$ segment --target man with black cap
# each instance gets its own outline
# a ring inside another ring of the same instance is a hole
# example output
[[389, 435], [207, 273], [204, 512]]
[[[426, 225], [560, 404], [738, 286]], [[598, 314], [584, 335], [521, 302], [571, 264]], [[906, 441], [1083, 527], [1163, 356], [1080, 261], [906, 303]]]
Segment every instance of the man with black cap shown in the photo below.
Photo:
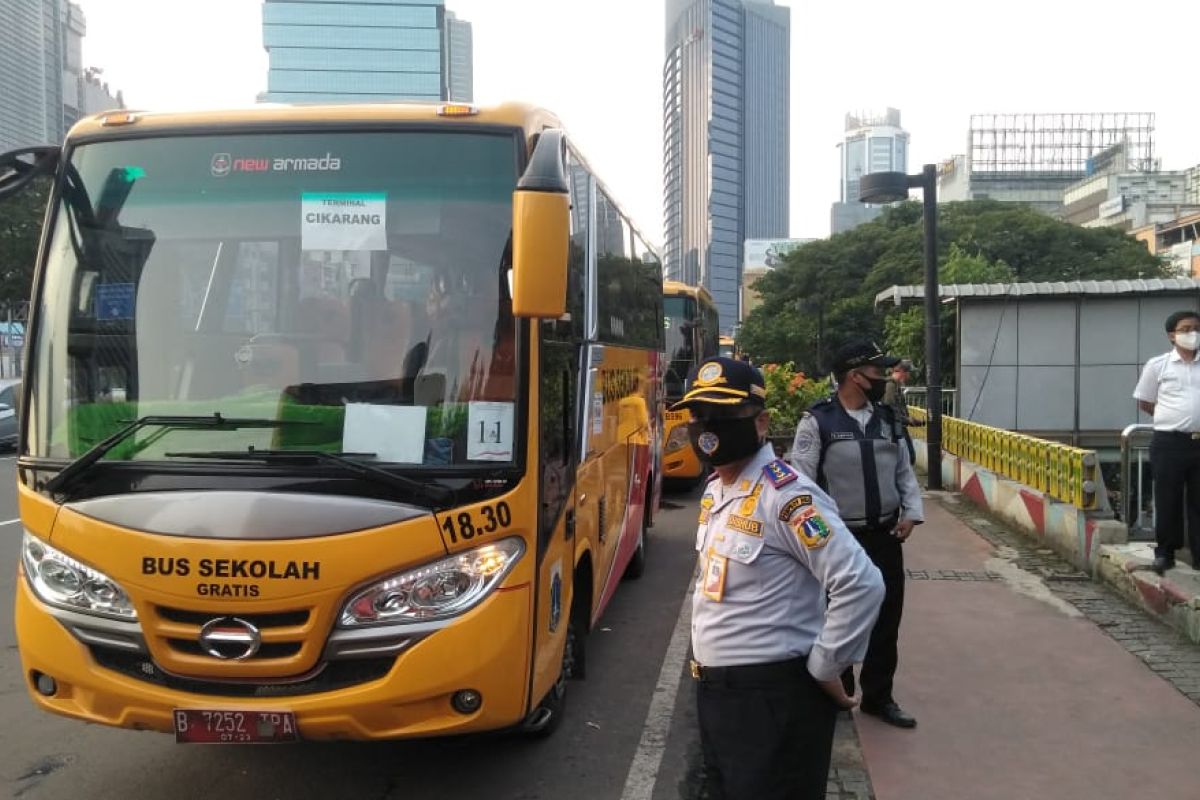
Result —
[[[923, 520], [922, 496], [905, 446], [905, 428], [889, 406], [881, 404], [886, 386], [885, 370], [900, 360], [886, 355], [871, 341], [852, 341], [834, 355], [833, 372], [837, 387], [835, 395], [814, 405], [799, 421], [789, 459], [793, 466], [811, 478], [835, 500], [844, 521], [883, 575], [887, 591], [861, 671], [862, 711], [899, 728], [914, 728], [917, 721], [897, 704], [893, 696], [893, 683], [898, 661], [898, 635], [903, 606], [905, 575], [902, 544]], [[848, 670], [843, 676], [849, 692], [854, 688], [853, 672]]]
[[824, 800], [837, 711], [855, 705], [838, 676], [852, 664], [861, 661], [884, 591], [881, 575], [838, 517], [834, 502], [811, 481], [776, 458], [766, 439], [769, 417], [765, 407], [766, 389], [760, 372], [746, 362], [720, 357], [706, 359], [690, 376], [685, 396], [670, 410], [691, 410], [691, 440], [716, 469], [704, 489], [696, 541], [700, 567], [693, 597], [691, 673], [697, 684], [697, 706], [706, 772], [713, 794], [725, 800]]

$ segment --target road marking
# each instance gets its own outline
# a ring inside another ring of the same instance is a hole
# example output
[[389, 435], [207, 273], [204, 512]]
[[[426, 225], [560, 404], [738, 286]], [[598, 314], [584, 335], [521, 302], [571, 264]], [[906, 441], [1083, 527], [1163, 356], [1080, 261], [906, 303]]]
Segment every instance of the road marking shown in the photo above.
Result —
[[665, 655], [656, 687], [647, 715], [642, 735], [628, 774], [621, 800], [650, 800], [655, 786], [672, 720], [678, 688], [684, 668], [690, 637], [690, 625], [692, 594], [690, 582], [689, 589], [685, 594], [679, 616]]
[[21, 522], [21, 518], [18, 518], [5, 521], [0, 521], [0, 527], [3, 527]]

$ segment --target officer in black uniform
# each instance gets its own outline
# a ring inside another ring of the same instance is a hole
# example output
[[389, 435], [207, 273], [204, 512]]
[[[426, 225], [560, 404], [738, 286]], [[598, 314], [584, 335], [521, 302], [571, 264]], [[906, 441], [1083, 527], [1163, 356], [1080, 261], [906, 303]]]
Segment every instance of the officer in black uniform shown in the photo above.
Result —
[[744, 361], [717, 357], [705, 360], [689, 378], [687, 393], [671, 410], [690, 409], [694, 421], [688, 426], [694, 444], [716, 469], [704, 489], [696, 541], [701, 565], [693, 597], [692, 642], [701, 738], [709, 784], [721, 800], [824, 800], [837, 710], [854, 706], [838, 675], [862, 658], [884, 592], [881, 575], [840, 520], [833, 501], [810, 480], [777, 459], [766, 439], [769, 416], [765, 409], [766, 390], [760, 372]]
[[[834, 356], [833, 369], [837, 390], [833, 396], [816, 404], [800, 419], [789, 459], [792, 465], [814, 480], [835, 499], [843, 520], [882, 573], [888, 591], [873, 632], [861, 673], [862, 711], [900, 728], [914, 728], [917, 721], [894, 701], [893, 682], [898, 660], [898, 635], [903, 606], [905, 575], [902, 544], [923, 519], [922, 497], [905, 444], [905, 428], [890, 406], [881, 404], [886, 386], [885, 370], [900, 360], [886, 355], [872, 342], [856, 340], [840, 349]], [[849, 692], [853, 690], [853, 672], [844, 674]]]

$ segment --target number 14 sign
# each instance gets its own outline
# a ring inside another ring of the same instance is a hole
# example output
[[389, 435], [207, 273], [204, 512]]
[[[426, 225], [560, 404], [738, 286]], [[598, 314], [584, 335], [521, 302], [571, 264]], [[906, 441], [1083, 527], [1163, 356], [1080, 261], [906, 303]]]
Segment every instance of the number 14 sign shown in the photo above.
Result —
[[513, 456], [513, 403], [471, 402], [469, 406], [467, 438], [467, 459], [479, 461], [511, 461]]

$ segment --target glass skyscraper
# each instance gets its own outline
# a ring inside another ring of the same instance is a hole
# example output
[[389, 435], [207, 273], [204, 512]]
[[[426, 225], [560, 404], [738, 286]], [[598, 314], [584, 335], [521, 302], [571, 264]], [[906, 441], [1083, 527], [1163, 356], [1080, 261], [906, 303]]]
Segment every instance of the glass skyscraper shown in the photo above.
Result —
[[263, 41], [270, 58], [268, 89], [261, 99], [276, 102], [379, 102], [399, 100], [471, 100], [471, 27], [445, 9], [441, 0], [268, 0], [263, 4]]
[[95, 77], [96, 71], [83, 69], [82, 40], [86, 32], [85, 20], [80, 7], [65, 0], [0, 0], [0, 150], [61, 142], [70, 127], [83, 116], [121, 106], [121, 100], [113, 97]]
[[739, 292], [744, 242], [747, 238], [786, 238], [788, 230], [790, 10], [767, 0], [666, 0], [666, 58], [664, 68], [664, 196], [665, 270], [667, 278], [708, 287], [718, 306], [722, 332], [730, 333], [739, 320]]
[[883, 114], [846, 114], [844, 141], [839, 146], [841, 164], [840, 199], [833, 206], [831, 214], [831, 229], [834, 234], [844, 232], [879, 216], [883, 207], [863, 204], [858, 201], [862, 175], [878, 172], [907, 172], [907, 156], [909, 135], [901, 126], [901, 116], [898, 110], [889, 107]]

